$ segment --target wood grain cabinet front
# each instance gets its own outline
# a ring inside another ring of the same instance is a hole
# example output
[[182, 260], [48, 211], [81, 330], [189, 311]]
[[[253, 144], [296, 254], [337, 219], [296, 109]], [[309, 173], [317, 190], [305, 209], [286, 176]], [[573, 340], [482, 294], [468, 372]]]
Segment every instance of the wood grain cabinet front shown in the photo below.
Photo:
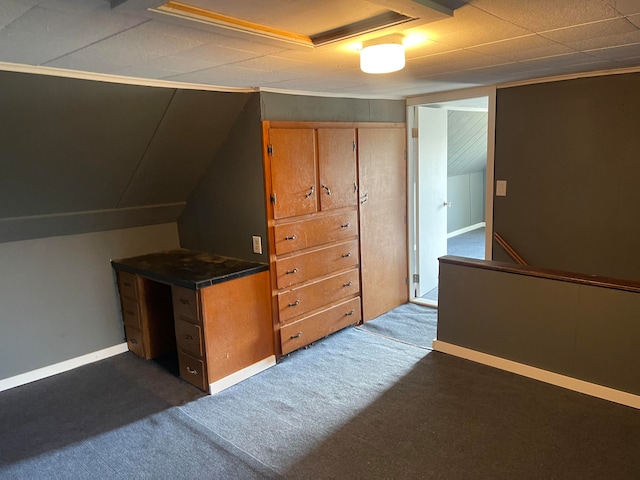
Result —
[[271, 275], [273, 288], [274, 324], [280, 354], [285, 354], [315, 341], [341, 328], [360, 322], [360, 261], [359, 238], [356, 129], [348, 125], [335, 126], [327, 123], [321, 125], [278, 122], [265, 122], [265, 180], [270, 202], [268, 223], [271, 255]]

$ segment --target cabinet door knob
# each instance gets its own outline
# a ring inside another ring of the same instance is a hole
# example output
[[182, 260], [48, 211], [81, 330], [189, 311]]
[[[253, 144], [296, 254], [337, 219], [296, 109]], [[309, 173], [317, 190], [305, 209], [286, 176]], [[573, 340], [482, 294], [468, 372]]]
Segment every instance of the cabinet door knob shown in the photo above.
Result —
[[193, 340], [193, 337], [192, 336], [187, 334], [188, 335], [184, 335], [184, 339], [187, 340]]
[[297, 239], [297, 235], [295, 234], [291, 236], [285, 236], [285, 240], [288, 241], [294, 240]]
[[362, 198], [361, 196], [360, 203], [363, 204], [368, 201], [368, 193], [366, 193]]
[[344, 223], [346, 224], [341, 224], [341, 228], [348, 228], [350, 227], [350, 223]]
[[293, 335], [291, 335], [290, 339], [295, 339], [300, 337], [302, 336], [302, 332], [298, 332], [297, 334]]
[[342, 254], [342, 258], [347, 258], [351, 256], [351, 254], [349, 251], [348, 253]]
[[354, 283], [351, 281], [348, 282], [343, 284], [343, 287], [348, 287], [352, 285]]
[[294, 270], [290, 270], [285, 272], [287, 275], [294, 274], [298, 272], [298, 269], [296, 268], [292, 269]]
[[189, 300], [183, 299], [181, 297], [180, 302], [180, 303], [184, 305], [188, 305], [190, 304]]
[[331, 195], [331, 191], [329, 187], [324, 184], [321, 184], [322, 188], [326, 190], [327, 194], [327, 195]]
[[298, 306], [300, 303], [300, 301], [299, 300], [295, 300], [295, 302], [289, 303], [288, 304], [289, 308], [290, 307]]
[[130, 338], [130, 343], [135, 344], [139, 343], [137, 341], [137, 340], [132, 338], [131, 340]]
[[186, 369], [188, 373], [193, 374], [194, 374], [194, 375], [198, 373], [196, 369], [194, 369], [189, 366], [187, 366]]
[[345, 316], [351, 316], [356, 312], [353, 310], [350, 311], [345, 313]]

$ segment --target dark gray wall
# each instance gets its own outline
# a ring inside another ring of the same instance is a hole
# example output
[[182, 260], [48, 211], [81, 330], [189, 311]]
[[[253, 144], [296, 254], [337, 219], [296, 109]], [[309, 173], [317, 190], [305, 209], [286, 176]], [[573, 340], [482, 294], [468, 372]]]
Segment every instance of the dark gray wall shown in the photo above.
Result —
[[176, 221], [188, 197], [226, 136], [236, 116], [248, 98], [249, 94], [148, 87], [0, 71], [0, 242], [114, 229]]
[[[215, 156], [197, 187], [188, 199], [187, 206], [178, 221], [181, 247], [189, 248], [254, 261], [267, 262], [267, 233], [262, 150], [262, 134], [260, 118], [260, 94], [253, 94], [237, 118], [224, 143]], [[262, 238], [263, 254], [259, 255], [252, 252], [252, 235], [258, 235]]]
[[346, 98], [332, 98], [308, 96], [291, 95], [263, 92], [261, 98], [262, 120], [281, 121], [324, 121], [347, 122], [389, 122], [404, 123], [406, 119], [406, 102], [402, 100], [360, 99]]
[[640, 360], [640, 323], [637, 318], [640, 307], [640, 294], [632, 292], [559, 280], [446, 263], [441, 260], [438, 307], [438, 340], [575, 378], [640, 395], [640, 379], [636, 368]]
[[[494, 198], [494, 227], [531, 265], [640, 281], [640, 262], [638, 254], [640, 190], [640, 134], [640, 73], [634, 73], [587, 78], [501, 89], [497, 91], [495, 168], [495, 179], [508, 181], [507, 196]], [[494, 258], [504, 260], [508, 257], [494, 244]]]

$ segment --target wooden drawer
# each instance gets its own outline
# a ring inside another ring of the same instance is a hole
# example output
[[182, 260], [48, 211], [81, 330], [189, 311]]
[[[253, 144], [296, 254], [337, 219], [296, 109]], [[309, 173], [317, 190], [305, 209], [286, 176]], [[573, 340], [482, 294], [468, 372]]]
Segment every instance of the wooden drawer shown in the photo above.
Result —
[[208, 391], [208, 384], [206, 381], [206, 374], [204, 362], [201, 360], [193, 357], [182, 352], [179, 352], [178, 355], [180, 376], [190, 383], [203, 390]]
[[180, 319], [176, 319], [175, 324], [176, 342], [178, 349], [197, 357], [203, 357], [204, 350], [203, 347], [202, 330], [200, 325], [194, 324]]
[[119, 271], [118, 270], [117, 275], [119, 292], [122, 298], [126, 298], [124, 297], [134, 300], [138, 300], [137, 284], [137, 280], [135, 275], [127, 272]]
[[141, 320], [139, 306], [137, 301], [127, 298], [121, 296], [121, 301], [123, 320], [125, 324], [136, 328], [141, 330]]
[[297, 255], [281, 260], [276, 260], [277, 288], [280, 289], [337, 271], [358, 265], [359, 261], [358, 240], [343, 243], [323, 248], [306, 253]]
[[128, 347], [130, 351], [143, 358], [146, 358], [144, 353], [143, 340], [143, 336], [141, 331], [130, 327], [125, 324], [125, 331]]
[[284, 355], [326, 336], [345, 327], [361, 321], [360, 298], [357, 297], [334, 306], [286, 326], [282, 326], [280, 330], [282, 349], [282, 354]]
[[342, 298], [359, 293], [359, 272], [357, 268], [352, 270], [336, 275], [278, 294], [279, 318], [280, 322], [285, 322], [290, 319], [327, 304], [333, 304]]
[[200, 324], [201, 322], [199, 312], [198, 292], [197, 291], [181, 287], [171, 286], [174, 317], [176, 319], [181, 319]]
[[291, 223], [274, 226], [275, 244], [275, 253], [279, 255], [344, 239], [358, 235], [357, 211], [349, 211], [338, 214]]

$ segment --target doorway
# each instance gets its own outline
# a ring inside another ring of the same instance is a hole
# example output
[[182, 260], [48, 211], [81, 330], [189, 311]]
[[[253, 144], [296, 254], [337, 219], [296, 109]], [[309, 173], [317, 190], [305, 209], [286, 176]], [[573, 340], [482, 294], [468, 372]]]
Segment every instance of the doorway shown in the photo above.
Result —
[[409, 99], [407, 115], [410, 135], [409, 176], [410, 193], [409, 252], [411, 279], [410, 298], [412, 302], [437, 307], [439, 256], [450, 255], [491, 259], [493, 176], [493, 154], [495, 95], [495, 88], [484, 88], [430, 95]]

